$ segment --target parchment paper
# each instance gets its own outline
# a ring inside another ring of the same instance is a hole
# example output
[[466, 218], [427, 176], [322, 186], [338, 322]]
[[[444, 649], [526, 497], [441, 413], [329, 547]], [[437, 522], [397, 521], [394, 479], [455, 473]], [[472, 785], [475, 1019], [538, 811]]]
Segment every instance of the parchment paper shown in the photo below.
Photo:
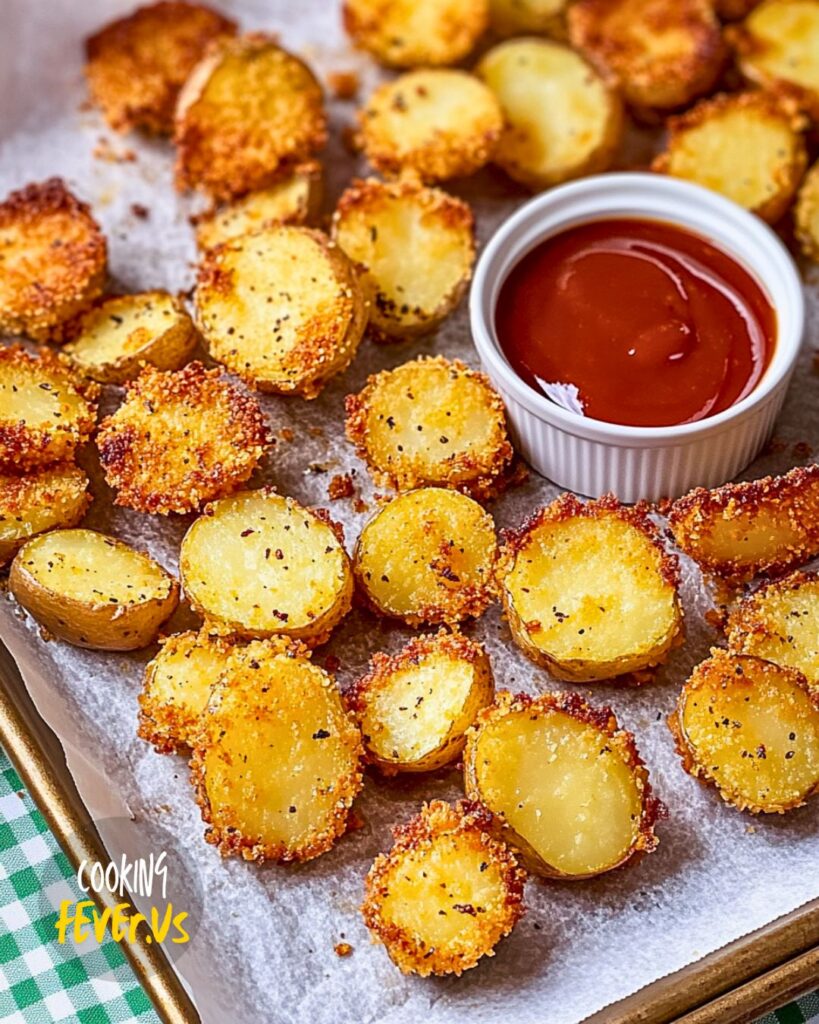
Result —
[[[225, 862], [205, 843], [182, 757], [160, 757], [134, 735], [142, 668], [153, 651], [110, 656], [40, 641], [37, 627], [21, 613], [7, 593], [0, 594], [0, 628], [44, 717], [61, 736], [80, 792], [95, 816], [134, 818], [107, 838], [116, 847], [151, 852], [152, 826], [159, 823], [175, 837], [205, 896], [200, 931], [178, 964], [206, 1022], [260, 1021], [350, 1024], [472, 1021], [559, 1024], [572, 1023], [819, 895], [819, 801], [782, 819], [742, 816], [682, 772], [664, 721], [683, 680], [717, 638], [701, 617], [710, 604], [697, 570], [684, 561], [688, 642], [674, 653], [654, 684], [641, 690], [577, 687], [587, 698], [612, 704], [622, 724], [632, 730], [670, 815], [659, 827], [660, 849], [635, 867], [584, 883], [528, 883], [528, 914], [494, 957], [459, 979], [405, 979], [390, 963], [382, 947], [372, 946], [358, 912], [363, 878], [374, 856], [390, 844], [389, 825], [410, 818], [425, 797], [457, 798], [462, 791], [458, 771], [391, 783], [369, 777], [358, 805], [366, 823], [324, 857], [300, 867], [256, 867], [234, 860]], [[129, 0], [0, 0], [1, 192], [59, 172], [94, 208], [110, 239], [112, 273], [122, 288], [190, 288], [195, 250], [188, 219], [192, 206], [172, 190], [170, 144], [108, 135], [97, 113], [82, 109], [81, 40], [100, 24], [132, 8]], [[269, 482], [305, 503], [329, 506], [344, 524], [350, 547], [364, 519], [347, 500], [328, 503], [326, 489], [332, 474], [352, 470], [361, 497], [373, 504], [368, 476], [342, 439], [343, 398], [372, 372], [426, 352], [441, 352], [476, 363], [463, 308], [435, 337], [398, 347], [365, 343], [352, 367], [313, 403], [269, 397], [262, 400], [274, 430], [292, 429], [294, 441], [281, 440], [252, 483]], [[324, 0], [222, 0], [221, 6], [248, 27], [279, 30], [286, 45], [304, 54], [322, 71], [362, 69], [364, 94], [379, 74], [345, 46], [335, 3]], [[819, 443], [818, 378], [811, 373], [810, 353], [818, 319], [812, 300], [806, 349], [776, 432], [784, 444], [757, 461], [745, 475], [781, 471], [808, 458], [795, 443]], [[173, 572], [187, 519], [152, 517], [113, 508], [91, 451], [84, 458], [94, 475], [95, 503], [87, 521], [146, 548]], [[342, 683], [354, 677], [377, 648], [395, 650], [409, 635], [355, 611], [316, 658], [338, 655]], [[498, 686], [537, 692], [558, 685], [520, 655], [496, 609], [468, 630], [488, 645]], [[492, 171], [451, 187], [475, 204], [481, 242], [525, 196]], [[355, 104], [332, 103], [332, 139], [325, 156], [328, 210], [358, 166], [340, 141]], [[557, 492], [535, 475], [492, 508], [499, 526], [511, 525]], [[91, 155], [101, 139], [117, 154], [134, 151], [133, 162], [113, 162]], [[649, 144], [643, 136], [633, 137], [623, 163], [643, 160]], [[332, 947], [343, 937], [355, 950], [342, 960]], [[134, 202], [149, 208], [147, 220], [132, 214]], [[106, 408], [116, 405], [118, 391], [108, 388]], [[181, 611], [171, 625], [187, 625]]]

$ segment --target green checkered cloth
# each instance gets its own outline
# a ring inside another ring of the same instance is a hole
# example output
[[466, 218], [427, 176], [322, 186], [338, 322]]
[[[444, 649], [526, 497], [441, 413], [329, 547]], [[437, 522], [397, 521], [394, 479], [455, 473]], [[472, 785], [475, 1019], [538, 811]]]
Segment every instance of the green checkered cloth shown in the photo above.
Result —
[[[135, 978], [119, 945], [109, 938], [100, 945], [78, 947], [56, 943], [55, 923], [61, 900], [84, 898], [71, 867], [0, 747], [0, 1023], [5, 1024], [51, 1024], [55, 1022], [77, 1022], [89, 1024], [159, 1024], [157, 1016]], [[819, 1024], [819, 991], [760, 1019], [756, 1024]]]
[[55, 926], [61, 901], [87, 898], [78, 885], [74, 871], [0, 748], [0, 1023], [5, 1024], [51, 1024], [55, 1022], [76, 1022], [87, 1024], [158, 1024], [159, 1019], [135, 977], [119, 944], [109, 937], [100, 945], [91, 937], [81, 945], [74, 945], [69, 938], [63, 946], [57, 942]]

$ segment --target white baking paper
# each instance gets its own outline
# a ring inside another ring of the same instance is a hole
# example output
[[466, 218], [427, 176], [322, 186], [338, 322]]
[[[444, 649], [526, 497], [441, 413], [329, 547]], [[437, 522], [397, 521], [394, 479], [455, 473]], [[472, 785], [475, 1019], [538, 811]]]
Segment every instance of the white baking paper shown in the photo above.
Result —
[[[204, 915], [197, 936], [178, 963], [206, 1024], [253, 1020], [281, 1024], [447, 1024], [469, 1020], [474, 1024], [570, 1024], [819, 895], [819, 802], [782, 818], [742, 816], [682, 772], [664, 720], [686, 675], [717, 639], [702, 617], [709, 603], [697, 570], [684, 561], [688, 643], [674, 653], [654, 684], [639, 690], [578, 686], [590, 700], [611, 703], [623, 725], [634, 731], [656, 790], [669, 807], [669, 819], [659, 825], [660, 849], [634, 867], [583, 883], [530, 882], [527, 887], [528, 914], [496, 954], [461, 979], [404, 978], [370, 939], [358, 912], [365, 874], [374, 856], [390, 845], [390, 825], [408, 819], [425, 799], [461, 795], [459, 772], [387, 781], [369, 777], [358, 805], [366, 826], [342, 839], [332, 852], [302, 867], [260, 867], [221, 858], [206, 844], [182, 757], [160, 757], [134, 735], [140, 677], [151, 650], [132, 655], [100, 654], [40, 640], [37, 628], [4, 592], [0, 597], [0, 633], [19, 663], [41, 713], [62, 738], [79, 791], [96, 817], [121, 815], [134, 821], [109, 842], [150, 853], [153, 822], [173, 833], [204, 893]], [[59, 173], [92, 205], [110, 240], [112, 272], [119, 287], [187, 289], [193, 282], [194, 243], [188, 217], [193, 207], [172, 188], [172, 148], [167, 142], [111, 136], [96, 112], [83, 109], [82, 40], [91, 30], [132, 7], [127, 0], [0, 0], [0, 192]], [[373, 372], [423, 353], [440, 352], [476, 363], [463, 307], [434, 338], [397, 346], [363, 345], [352, 367], [314, 402], [266, 396], [262, 401], [274, 430], [292, 429], [294, 440], [281, 440], [251, 483], [269, 482], [305, 503], [330, 506], [352, 545], [363, 520], [348, 500], [327, 502], [327, 484], [334, 474], [351, 470], [363, 500], [373, 502], [367, 474], [342, 438], [343, 399]], [[277, 30], [285, 44], [307, 56], [320, 71], [360, 70], [365, 93], [379, 76], [366, 59], [349, 51], [340, 28], [337, 5], [326, 0], [225, 0], [221, 5], [247, 28]], [[755, 462], [746, 476], [781, 471], [810, 457], [794, 444], [819, 442], [819, 378], [811, 372], [810, 342], [816, 338], [816, 306], [812, 303], [807, 345], [776, 433], [784, 443]], [[154, 517], [114, 508], [90, 451], [97, 499], [87, 521], [146, 548], [173, 572], [187, 519]], [[354, 611], [317, 659], [338, 655], [342, 683], [361, 672], [371, 652], [397, 648], [409, 633]], [[498, 686], [538, 693], [557, 684], [520, 655], [496, 609], [468, 630], [488, 645]], [[481, 242], [525, 196], [492, 170], [452, 187], [475, 205]], [[351, 176], [364, 170], [341, 144], [342, 128], [351, 121], [354, 103], [333, 103], [327, 166], [327, 211]], [[499, 526], [510, 526], [557, 492], [548, 482], [534, 476], [492, 508]], [[636, 135], [621, 162], [625, 166], [644, 161], [650, 140]], [[133, 151], [135, 160], [121, 163], [92, 155], [102, 139], [115, 155]], [[333, 949], [342, 938], [353, 946], [352, 956], [340, 959]], [[132, 203], [149, 209], [147, 220], [133, 214]], [[117, 403], [117, 389], [108, 389], [107, 408]]]

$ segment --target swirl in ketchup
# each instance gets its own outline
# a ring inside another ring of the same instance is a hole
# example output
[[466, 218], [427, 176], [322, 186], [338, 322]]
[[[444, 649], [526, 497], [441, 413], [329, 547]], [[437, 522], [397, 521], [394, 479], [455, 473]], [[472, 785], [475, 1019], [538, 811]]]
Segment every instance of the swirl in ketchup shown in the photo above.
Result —
[[706, 239], [673, 224], [644, 219], [609, 219], [578, 225], [539, 244], [515, 266], [502, 286], [495, 313], [498, 342], [513, 368], [530, 386], [564, 407], [591, 418], [624, 425], [663, 426], [696, 422], [731, 407], [752, 391], [768, 367], [776, 342], [776, 313], [758, 283], [740, 264]]

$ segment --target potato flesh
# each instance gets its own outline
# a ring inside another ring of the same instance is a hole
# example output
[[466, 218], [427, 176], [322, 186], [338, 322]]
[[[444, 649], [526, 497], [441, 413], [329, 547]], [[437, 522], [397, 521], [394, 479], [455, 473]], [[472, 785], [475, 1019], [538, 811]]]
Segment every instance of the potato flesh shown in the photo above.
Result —
[[534, 716], [528, 712], [514, 712], [484, 726], [478, 736], [474, 763], [479, 797], [491, 811], [502, 814], [508, 824], [547, 865], [568, 876], [602, 872], [619, 864], [630, 852], [638, 838], [642, 812], [643, 789], [634, 772], [604, 732], [561, 711], [553, 710]]
[[84, 419], [88, 414], [89, 408], [85, 398], [68, 383], [59, 381], [48, 374], [39, 374], [36, 364], [19, 366], [4, 366], [0, 375], [0, 421], [10, 423], [24, 422], [29, 428], [70, 428], [71, 420]]
[[496, 551], [496, 540], [491, 519], [477, 503], [458, 493], [435, 488], [424, 488], [397, 496], [363, 530], [357, 555], [358, 571], [371, 598], [382, 611], [399, 616], [414, 616], [428, 608], [448, 605], [462, 588], [486, 586]]
[[[0, 474], [0, 564], [27, 538], [56, 527], [73, 526], [81, 517], [87, 506], [87, 478], [82, 470], [72, 465], [63, 465], [44, 469], [27, 475], [21, 492], [18, 480]], [[13, 494], [15, 503], [13, 507], [7, 505], [3, 494]]]
[[500, 102], [508, 123], [495, 160], [514, 177], [546, 184], [561, 181], [584, 169], [594, 154], [606, 144], [617, 109], [603, 81], [578, 54], [567, 47], [544, 40], [513, 40], [495, 47], [481, 61], [477, 71]]
[[199, 518], [183, 541], [181, 557], [185, 590], [208, 615], [222, 621], [240, 623], [244, 629], [258, 634], [291, 632], [307, 626], [327, 613], [347, 588], [348, 574], [345, 553], [331, 529], [295, 502], [276, 495], [250, 494], [219, 501], [216, 514]]
[[[381, 916], [385, 924], [400, 928], [428, 948], [445, 949], [453, 953], [485, 947], [486, 933], [482, 918], [505, 900], [505, 887], [498, 864], [487, 857], [486, 851], [473, 835], [444, 834], [435, 838], [430, 845], [416, 851], [404, 852], [383, 881], [388, 890], [381, 905]], [[464, 911], [465, 906], [474, 908], [474, 914]]]
[[759, 564], [776, 564], [783, 555], [805, 549], [805, 532], [802, 520], [795, 517], [783, 506], [772, 504], [746, 510], [739, 506], [732, 506], [726, 516], [719, 510], [707, 518], [708, 533], [690, 539], [682, 548], [693, 557], [711, 565], [728, 564], [741, 571], [745, 566], [752, 572]]
[[749, 601], [751, 608], [751, 629], [743, 629], [742, 605], [738, 621], [729, 620], [728, 641], [733, 650], [765, 659], [776, 664], [793, 668], [802, 673], [813, 686], [819, 685], [819, 582], [815, 579], [790, 588], [785, 585], [774, 585], [753, 596]]
[[492, 468], [492, 459], [505, 441], [505, 426], [502, 413], [491, 407], [492, 395], [483, 380], [453, 371], [451, 367], [425, 362], [399, 366], [381, 378], [372, 396], [368, 413], [366, 442], [369, 455], [380, 470], [399, 473], [404, 468], [411, 469], [428, 481], [446, 483], [470, 479]]
[[43, 587], [67, 600], [73, 600], [96, 606], [107, 604], [134, 605], [167, 598], [172, 582], [152, 560], [127, 546], [95, 531], [78, 529], [53, 531], [31, 541], [24, 550], [23, 568]]
[[819, 712], [811, 702], [808, 693], [783, 674], [775, 673], [749, 675], [750, 669], [746, 668], [744, 675], [731, 681], [720, 680], [688, 690], [683, 704], [681, 724], [686, 738], [695, 751], [696, 761], [706, 766], [707, 773], [722, 791], [744, 805], [792, 805], [800, 802], [819, 782]]
[[267, 188], [250, 193], [217, 211], [214, 216], [203, 221], [197, 230], [197, 241], [201, 247], [210, 248], [259, 229], [271, 223], [301, 223], [307, 219], [314, 182], [309, 175], [296, 174]]
[[600, 518], [579, 517], [541, 524], [527, 538], [504, 582], [510, 603], [524, 624], [537, 624], [526, 632], [530, 643], [557, 661], [611, 662], [622, 658], [625, 672], [635, 668], [628, 661], [650, 652], [676, 631], [678, 616], [675, 588], [661, 576], [661, 553], [640, 530], [615, 516]]
[[819, 94], [819, 64], [815, 58], [819, 41], [819, 6], [812, 0], [784, 0], [784, 2], [763, 3], [752, 11], [744, 23], [745, 29], [749, 32], [758, 51], [742, 56], [742, 64], [768, 78], [794, 84], [814, 94]]
[[789, 192], [797, 185], [796, 167], [801, 165], [801, 142], [784, 117], [776, 117], [755, 107], [734, 107], [707, 117], [700, 124], [684, 129], [672, 143], [669, 153], [668, 173], [696, 183], [727, 196], [745, 208], [753, 210], [764, 206], [783, 189]]
[[188, 319], [176, 306], [171, 295], [159, 293], [127, 296], [120, 300], [105, 303], [104, 307], [87, 317], [82, 333], [66, 350], [73, 360], [87, 367], [100, 367], [137, 354], [168, 332], [184, 323]]
[[365, 279], [375, 288], [377, 296], [372, 316], [375, 322], [386, 330], [395, 325], [405, 328], [421, 327], [450, 303], [470, 274], [474, 253], [471, 231], [461, 223], [450, 223], [433, 208], [428, 210], [415, 194], [400, 196], [380, 196], [372, 206], [353, 207], [337, 224], [336, 237], [339, 245], [350, 258], [366, 267]]
[[418, 761], [442, 746], [453, 729], [465, 730], [472, 720], [469, 698], [475, 683], [475, 670], [470, 662], [434, 654], [417, 665], [411, 665], [391, 673], [388, 682], [372, 688], [367, 697], [367, 708], [360, 721], [367, 745], [381, 760], [408, 763]]
[[332, 824], [340, 797], [339, 780], [355, 773], [359, 752], [349, 744], [350, 728], [333, 683], [321, 670], [304, 659], [279, 655], [263, 661], [252, 688], [247, 683], [217, 691], [218, 702], [207, 716], [207, 733], [215, 742], [209, 742], [204, 753], [205, 782], [212, 822], [217, 826], [238, 828], [244, 837], [257, 838], [265, 844], [293, 849], [305, 844], [316, 831], [324, 831]]

